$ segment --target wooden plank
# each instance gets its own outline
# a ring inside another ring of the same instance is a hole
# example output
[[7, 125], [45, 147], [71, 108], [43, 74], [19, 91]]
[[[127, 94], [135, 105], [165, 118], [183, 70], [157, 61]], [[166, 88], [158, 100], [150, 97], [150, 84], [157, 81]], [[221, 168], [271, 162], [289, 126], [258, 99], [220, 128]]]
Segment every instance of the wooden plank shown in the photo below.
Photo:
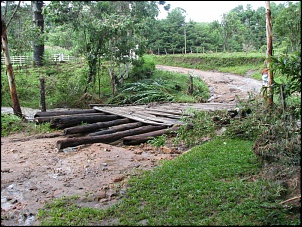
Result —
[[161, 107], [154, 108], [147, 107], [133, 106], [133, 107], [131, 106], [130, 108], [133, 108], [147, 110], [152, 111], [160, 113], [165, 113], [175, 115], [182, 115], [184, 114], [181, 110], [177, 109], [173, 109], [175, 110], [171, 111], [172, 108], [168, 107], [169, 108]]
[[165, 125], [181, 124], [183, 123], [178, 120], [173, 120], [168, 118], [160, 117], [156, 117], [150, 114], [146, 113], [142, 111], [135, 111], [135, 110], [128, 107], [99, 107], [95, 106], [94, 109], [103, 112], [113, 114], [120, 116], [126, 117], [133, 120], [139, 121], [145, 123], [160, 125]]

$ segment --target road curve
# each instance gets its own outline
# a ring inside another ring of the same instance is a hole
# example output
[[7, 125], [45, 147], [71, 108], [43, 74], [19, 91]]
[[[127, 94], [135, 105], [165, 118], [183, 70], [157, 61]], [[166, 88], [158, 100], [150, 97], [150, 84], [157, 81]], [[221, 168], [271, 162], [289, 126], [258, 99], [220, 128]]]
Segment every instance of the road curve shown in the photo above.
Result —
[[258, 80], [250, 78], [228, 73], [213, 72], [209, 71], [204, 71], [196, 69], [192, 69], [179, 67], [159, 65], [156, 65], [156, 69], [181, 73], [183, 74], [197, 76], [203, 79], [203, 80], [208, 86], [211, 93], [211, 96], [208, 102], [229, 103], [233, 103], [238, 101], [237, 97], [241, 99], [247, 100], [250, 94], [259, 94], [262, 86], [262, 82]]

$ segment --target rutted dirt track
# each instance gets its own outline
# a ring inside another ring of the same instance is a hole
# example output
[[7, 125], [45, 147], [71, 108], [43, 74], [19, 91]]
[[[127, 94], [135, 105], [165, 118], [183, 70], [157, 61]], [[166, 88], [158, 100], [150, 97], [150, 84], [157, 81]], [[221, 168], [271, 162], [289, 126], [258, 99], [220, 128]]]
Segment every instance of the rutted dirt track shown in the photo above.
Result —
[[[63, 152], [57, 152], [55, 145], [56, 141], [63, 138], [63, 134], [58, 132], [41, 135], [29, 136], [18, 134], [1, 138], [1, 225], [13, 226], [38, 225], [36, 218], [37, 211], [48, 201], [52, 199], [76, 194], [80, 196], [80, 205], [101, 208], [105, 208], [116, 201], [122, 195], [125, 190], [124, 184], [128, 178], [140, 171], [153, 168], [159, 164], [161, 159], [172, 159], [185, 152], [185, 148], [175, 147], [153, 148], [146, 144], [138, 146], [122, 146], [118, 144], [111, 145], [100, 143], [90, 145], [80, 146], [75, 150], [68, 149]], [[212, 94], [209, 102], [228, 103], [236, 103], [236, 95], [241, 98], [247, 98], [249, 92], [259, 93], [262, 82], [248, 78], [224, 73], [212, 72], [166, 66], [157, 66], [158, 69], [176, 71], [186, 74], [191, 73], [196, 76], [201, 76], [209, 86]], [[26, 115], [34, 115], [31, 111], [27, 108]]]
[[195, 69], [190, 69], [178, 67], [166, 66], [161, 65], [157, 65], [156, 68], [162, 70], [177, 72], [202, 78], [209, 88], [212, 96], [207, 102], [227, 103], [236, 102], [236, 96], [244, 99], [248, 98], [249, 91], [258, 95], [262, 86], [262, 82], [248, 77], [244, 77], [237, 75], [226, 73], [203, 71]]

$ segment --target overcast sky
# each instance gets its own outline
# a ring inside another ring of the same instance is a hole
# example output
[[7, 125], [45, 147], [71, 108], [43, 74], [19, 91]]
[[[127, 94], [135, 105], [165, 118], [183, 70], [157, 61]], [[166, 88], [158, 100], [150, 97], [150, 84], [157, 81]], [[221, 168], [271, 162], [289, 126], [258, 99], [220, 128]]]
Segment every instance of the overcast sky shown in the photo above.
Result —
[[[170, 11], [175, 8], [179, 7], [184, 9], [187, 13], [186, 17], [186, 21], [192, 20], [196, 22], [212, 22], [215, 20], [221, 21], [221, 16], [226, 13], [238, 6], [242, 4], [245, 10], [247, 4], [251, 4], [254, 10], [262, 6], [266, 8], [265, 1], [165, 1], [171, 5]], [[160, 8], [161, 12], [158, 19], [165, 19], [168, 13], [161, 7]], [[270, 1], [278, 4], [286, 2], [284, 1]], [[295, 0], [290, 2], [296, 2]]]

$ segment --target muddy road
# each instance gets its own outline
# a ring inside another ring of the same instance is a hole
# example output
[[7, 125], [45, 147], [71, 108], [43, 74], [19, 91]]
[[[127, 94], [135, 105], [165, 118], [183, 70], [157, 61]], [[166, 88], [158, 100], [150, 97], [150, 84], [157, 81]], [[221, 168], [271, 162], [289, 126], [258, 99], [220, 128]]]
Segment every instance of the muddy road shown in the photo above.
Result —
[[262, 82], [251, 78], [247, 75], [245, 77], [233, 74], [227, 73], [214, 72], [198, 70], [196, 69], [192, 69], [177, 67], [158, 65], [155, 67], [160, 70], [164, 70], [168, 71], [177, 72], [202, 78], [203, 80], [208, 86], [211, 93], [211, 96], [208, 102], [227, 103], [237, 102], [236, 95], [241, 99], [245, 99], [245, 100], [249, 97], [249, 93], [259, 94], [262, 86]]

